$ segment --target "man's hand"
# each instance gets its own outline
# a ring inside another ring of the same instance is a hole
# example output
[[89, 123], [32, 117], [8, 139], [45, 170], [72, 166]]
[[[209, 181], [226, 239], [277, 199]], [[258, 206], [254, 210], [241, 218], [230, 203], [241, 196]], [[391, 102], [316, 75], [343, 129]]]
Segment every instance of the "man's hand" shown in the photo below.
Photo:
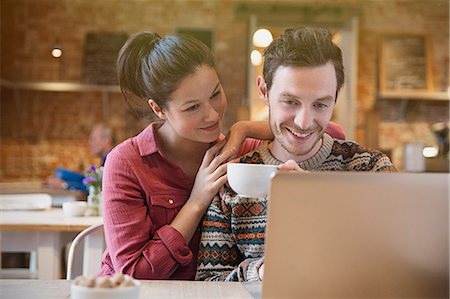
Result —
[[258, 273], [260, 280], [263, 280], [264, 274], [264, 262], [258, 270]]
[[278, 168], [280, 170], [290, 171], [299, 172], [309, 172], [304, 170], [297, 164], [297, 162], [293, 160], [289, 160], [284, 163], [279, 165]]
[[52, 177], [51, 177], [47, 179], [46, 184], [48, 187], [58, 189], [65, 189], [69, 186], [68, 185], [64, 180], [58, 178]]

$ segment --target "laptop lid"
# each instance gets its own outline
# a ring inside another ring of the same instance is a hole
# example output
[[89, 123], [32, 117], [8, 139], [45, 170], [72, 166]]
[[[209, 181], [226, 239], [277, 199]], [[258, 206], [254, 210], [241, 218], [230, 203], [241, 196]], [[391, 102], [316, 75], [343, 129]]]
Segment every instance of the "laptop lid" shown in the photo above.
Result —
[[278, 172], [272, 180], [266, 234], [265, 257], [265, 268], [262, 298], [447, 298], [449, 293], [449, 175], [442, 173], [367, 173], [345, 172], [295, 173]]

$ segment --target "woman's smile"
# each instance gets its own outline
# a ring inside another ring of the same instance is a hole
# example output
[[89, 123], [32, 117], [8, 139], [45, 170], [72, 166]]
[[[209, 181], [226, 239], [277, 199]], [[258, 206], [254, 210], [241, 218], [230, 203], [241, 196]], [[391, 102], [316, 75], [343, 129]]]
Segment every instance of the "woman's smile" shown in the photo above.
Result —
[[210, 126], [204, 127], [200, 129], [208, 131], [213, 131], [219, 128], [220, 122], [216, 122], [216, 123]]

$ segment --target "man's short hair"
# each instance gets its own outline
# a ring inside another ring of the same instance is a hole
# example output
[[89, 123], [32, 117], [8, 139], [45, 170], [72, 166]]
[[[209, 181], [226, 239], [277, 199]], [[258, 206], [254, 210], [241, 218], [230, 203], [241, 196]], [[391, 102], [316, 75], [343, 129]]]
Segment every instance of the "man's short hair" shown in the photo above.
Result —
[[336, 95], [344, 83], [344, 70], [341, 50], [332, 40], [332, 36], [329, 30], [321, 28], [303, 27], [285, 30], [284, 34], [274, 40], [264, 51], [264, 62], [263, 71], [264, 79], [267, 85], [268, 92], [272, 85], [274, 74], [279, 67], [295, 66], [306, 67], [314, 67], [324, 65], [330, 62], [334, 65], [336, 75], [337, 85]]

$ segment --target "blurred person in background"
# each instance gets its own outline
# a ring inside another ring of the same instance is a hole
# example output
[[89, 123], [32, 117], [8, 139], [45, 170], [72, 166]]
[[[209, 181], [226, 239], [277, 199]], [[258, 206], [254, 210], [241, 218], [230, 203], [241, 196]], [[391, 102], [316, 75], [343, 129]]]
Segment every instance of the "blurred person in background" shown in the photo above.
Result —
[[101, 162], [100, 166], [104, 166], [108, 154], [114, 146], [116, 142], [116, 137], [111, 127], [109, 127], [102, 123], [100, 123], [95, 125], [91, 131], [88, 142], [89, 147], [91, 152], [98, 157], [101, 158]]
[[[104, 166], [108, 154], [112, 149], [116, 142], [115, 134], [112, 128], [103, 123], [99, 123], [94, 125], [89, 135], [88, 144], [89, 149], [92, 154], [101, 159], [101, 162], [99, 166]], [[83, 174], [58, 167], [53, 176], [47, 179], [46, 184], [48, 187], [58, 189], [79, 190], [87, 192], [86, 186], [82, 182], [84, 177]]]

